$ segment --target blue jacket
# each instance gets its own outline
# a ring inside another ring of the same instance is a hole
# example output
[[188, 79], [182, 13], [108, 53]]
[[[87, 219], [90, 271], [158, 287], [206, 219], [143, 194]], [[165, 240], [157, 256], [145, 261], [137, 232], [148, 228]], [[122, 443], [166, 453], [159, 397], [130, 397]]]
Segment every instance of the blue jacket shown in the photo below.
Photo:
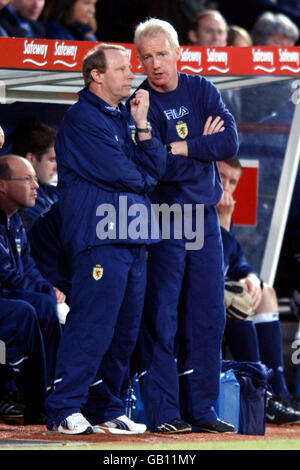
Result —
[[248, 274], [253, 273], [259, 277], [258, 273], [249, 265], [246, 259], [241, 246], [238, 242], [235, 236], [232, 223], [229, 232], [222, 227], [221, 228], [221, 233], [223, 246], [224, 260], [224, 266], [225, 278], [237, 281], [247, 276]]
[[20, 17], [16, 14], [12, 8], [8, 5], [0, 11], [0, 25], [6, 34], [4, 35], [11, 37], [23, 37], [42, 38], [46, 38], [44, 27], [42, 23], [38, 21], [22, 21]]
[[50, 20], [45, 24], [46, 34], [46, 39], [61, 39], [65, 40], [88, 41], [97, 41], [96, 36], [92, 32], [91, 28], [87, 25], [79, 23], [75, 25], [68, 29], [61, 24], [54, 20]]
[[41, 292], [46, 294], [55, 295], [52, 286], [42, 277], [35, 264], [30, 254], [30, 248], [26, 233], [18, 213], [16, 213], [8, 220], [6, 214], [0, 210], [0, 291], [5, 290], [11, 291], [18, 290], [24, 290], [34, 292]]
[[[167, 145], [175, 141], [186, 140], [188, 147], [188, 158], [176, 156], [168, 159], [167, 170], [156, 189], [151, 196], [152, 201], [169, 203], [176, 202], [181, 204], [190, 203], [212, 205], [218, 202], [222, 194], [222, 187], [216, 161], [224, 160], [237, 154], [238, 148], [238, 140], [235, 122], [232, 116], [226, 108], [217, 89], [211, 82], [200, 76], [178, 73], [179, 79], [177, 88], [171, 92], [160, 93], [152, 89], [146, 79], [140, 87], [146, 89], [150, 92], [150, 108], [148, 116], [151, 123], [163, 144]], [[224, 120], [225, 132], [206, 136], [202, 135], [205, 122], [209, 116], [219, 116]]]
[[48, 280], [52, 285], [58, 288], [67, 295], [68, 300], [71, 289], [71, 270], [70, 259], [64, 250], [61, 243], [60, 234], [62, 223], [62, 219], [59, 210], [58, 203], [53, 203], [49, 210], [44, 212], [32, 225], [28, 233], [28, 237], [31, 247], [31, 253], [38, 269], [44, 278]]
[[[58, 132], [55, 147], [58, 169], [58, 188], [59, 204], [62, 217], [62, 228], [61, 235], [63, 246], [75, 253], [84, 250], [89, 246], [111, 243], [150, 243], [150, 237], [144, 236], [134, 241], [127, 237], [119, 239], [119, 227], [128, 227], [133, 217], [126, 218], [126, 208], [119, 206], [119, 197], [126, 196], [128, 208], [134, 204], [143, 204], [150, 215], [150, 202], [147, 193], [153, 190], [159, 178], [164, 174], [166, 165], [166, 150], [159, 140], [154, 138], [141, 142], [135, 136], [135, 127], [129, 112], [122, 103], [115, 109], [87, 89], [79, 91], [79, 100], [66, 113]], [[108, 204], [115, 209], [115, 217], [110, 218], [107, 224], [111, 236], [101, 240], [96, 232], [97, 225], [104, 216], [96, 213], [98, 205]], [[150, 234], [150, 216], [147, 220]]]
[[57, 191], [55, 186], [50, 185], [46, 185], [39, 183], [39, 187], [37, 191], [37, 197], [35, 205], [31, 208], [24, 209], [25, 214], [26, 224], [24, 223], [27, 231], [38, 218], [40, 216], [45, 212], [49, 210], [52, 204], [57, 201], [58, 197], [57, 196]]

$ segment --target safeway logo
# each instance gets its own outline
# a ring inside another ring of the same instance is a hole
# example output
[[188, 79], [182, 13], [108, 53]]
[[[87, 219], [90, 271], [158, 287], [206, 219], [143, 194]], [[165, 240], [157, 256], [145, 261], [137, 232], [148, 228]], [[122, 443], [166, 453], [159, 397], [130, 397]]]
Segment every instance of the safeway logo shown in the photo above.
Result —
[[202, 55], [200, 51], [190, 51], [189, 48], [182, 48], [181, 46], [180, 51], [180, 61], [182, 62], [199, 64], [195, 67], [190, 65], [184, 65], [181, 67], [181, 71], [186, 70], [188, 70], [197, 73], [201, 72], [203, 69], [201, 66], [201, 57]]
[[54, 61], [54, 65], [59, 64], [65, 65], [66, 67], [71, 68], [76, 66], [77, 65], [76, 58], [78, 47], [74, 45], [66, 45], [64, 41], [63, 42], [59, 41], [56, 41], [55, 44], [54, 56], [57, 57]]
[[[34, 64], [35, 65], [40, 66], [44, 66], [47, 64], [46, 55], [47, 57], [48, 46], [47, 44], [38, 42], [35, 42], [35, 40], [27, 40], [27, 38], [24, 42], [24, 46], [23, 53], [26, 56], [31, 56], [31, 57], [27, 57], [23, 59], [23, 63], [25, 63], [29, 62]], [[32, 57], [33, 55], [34, 57], [33, 59]]]
[[295, 51], [289, 51], [285, 48], [286, 49], [279, 48], [278, 51], [280, 64], [284, 64], [280, 66], [280, 70], [287, 70], [294, 73], [299, 73], [300, 71], [299, 62], [300, 64], [299, 52]]
[[261, 70], [270, 73], [274, 72], [276, 69], [274, 66], [274, 53], [271, 51], [263, 51], [262, 52], [260, 48], [252, 48], [252, 58], [254, 63], [259, 65], [254, 65], [254, 70]]
[[[228, 66], [228, 52], [222, 51], [217, 51], [214, 49], [207, 48], [206, 50], [207, 58], [207, 63], [209, 64], [213, 64], [208, 66], [208, 71], [214, 70], [221, 73], [226, 73], [230, 70]], [[223, 64], [223, 67], [220, 65]]]

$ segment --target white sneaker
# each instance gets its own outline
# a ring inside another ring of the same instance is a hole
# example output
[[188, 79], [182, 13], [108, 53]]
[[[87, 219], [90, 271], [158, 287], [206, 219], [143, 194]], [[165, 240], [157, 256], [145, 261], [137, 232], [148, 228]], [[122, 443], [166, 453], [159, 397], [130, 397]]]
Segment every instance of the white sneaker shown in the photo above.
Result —
[[81, 413], [73, 413], [73, 414], [69, 416], [62, 421], [58, 427], [58, 431], [61, 433], [68, 434], [89, 434], [93, 433], [93, 428], [91, 425], [84, 417]]
[[99, 425], [93, 426], [93, 433], [101, 433], [122, 434], [141, 434], [145, 432], [147, 428], [146, 424], [136, 423], [129, 419], [125, 414], [119, 417], [110, 421], [108, 421]]

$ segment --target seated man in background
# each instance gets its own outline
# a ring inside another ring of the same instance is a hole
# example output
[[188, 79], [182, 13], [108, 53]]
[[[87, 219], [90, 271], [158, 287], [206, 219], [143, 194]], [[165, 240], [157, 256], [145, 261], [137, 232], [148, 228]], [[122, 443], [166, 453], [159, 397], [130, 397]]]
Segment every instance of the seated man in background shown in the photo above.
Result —
[[218, 162], [218, 166], [223, 187], [223, 196], [217, 206], [221, 230], [224, 254], [225, 279], [243, 282], [252, 298], [252, 307], [255, 314], [249, 321], [238, 321], [226, 318], [225, 339], [235, 360], [257, 362], [261, 360], [272, 372], [269, 383], [274, 395], [268, 402], [267, 415], [267, 421], [278, 424], [300, 422], [299, 402], [291, 396], [287, 388], [283, 372], [282, 339], [276, 294], [272, 287], [262, 282], [255, 270], [248, 264], [241, 247], [235, 237], [233, 229], [232, 218], [235, 202], [233, 198], [233, 194], [242, 173], [242, 168], [238, 159], [234, 157], [226, 161]]
[[211, 9], [206, 9], [200, 12], [194, 22], [188, 34], [190, 43], [195, 46], [214, 47], [225, 47], [227, 44], [228, 27], [225, 19], [219, 11]]
[[45, 31], [43, 25], [38, 20], [44, 7], [45, 0], [10, 0], [9, 4], [0, 12], [0, 25], [9, 37], [39, 38], [45, 38]]
[[32, 256], [34, 259], [38, 269], [44, 278], [57, 287], [66, 295], [66, 302], [69, 304], [71, 288], [71, 271], [70, 260], [68, 254], [63, 248], [60, 232], [62, 224], [62, 217], [58, 207], [58, 203], [54, 203], [49, 210], [43, 213], [33, 224], [28, 233], [28, 238], [30, 243]]
[[299, 38], [299, 30], [296, 24], [287, 16], [283, 14], [267, 11], [260, 15], [253, 27], [252, 32], [253, 44], [258, 45], [277, 46], [290, 47], [295, 45]]
[[12, 136], [12, 152], [29, 160], [33, 167], [37, 176], [39, 186], [37, 190], [37, 196], [35, 206], [26, 208], [22, 213], [22, 217], [26, 230], [29, 229], [34, 222], [39, 216], [50, 208], [53, 203], [57, 201], [56, 187], [51, 184], [52, 179], [55, 177], [57, 168], [54, 146], [56, 135], [55, 129], [41, 122], [35, 121], [30, 121], [23, 124], [17, 128]]
[[[46, 396], [46, 367], [45, 348], [39, 324], [37, 313], [33, 306], [28, 301], [0, 298], [0, 340], [5, 348], [5, 357], [0, 359], [0, 419], [10, 424], [43, 424], [43, 406]], [[17, 393], [9, 391], [5, 381], [11, 377], [17, 389]]]
[[44, 344], [47, 369], [47, 386], [51, 387], [53, 381], [57, 350], [61, 335], [61, 330], [57, 315], [57, 303], [64, 302], [65, 298], [64, 294], [44, 279], [38, 271], [30, 254], [30, 249], [25, 230], [17, 211], [21, 208], [34, 206], [38, 187], [36, 175], [31, 163], [24, 158], [14, 155], [7, 155], [0, 158], [0, 299], [6, 299], [21, 300], [29, 304], [38, 321]]

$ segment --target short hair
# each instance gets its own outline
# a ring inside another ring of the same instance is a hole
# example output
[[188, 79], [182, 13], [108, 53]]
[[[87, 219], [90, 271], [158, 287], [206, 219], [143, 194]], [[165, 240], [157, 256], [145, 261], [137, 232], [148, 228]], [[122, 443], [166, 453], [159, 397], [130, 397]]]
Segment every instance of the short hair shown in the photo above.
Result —
[[94, 81], [91, 75], [91, 71], [94, 69], [98, 70], [101, 73], [105, 73], [107, 65], [106, 57], [104, 50], [119, 50], [126, 53], [126, 49], [122, 46], [118, 45], [107, 44], [103, 43], [103, 44], [98, 45], [88, 51], [83, 60], [82, 65], [82, 73], [84, 81], [85, 86], [87, 87]]
[[235, 169], [240, 169], [242, 173], [243, 169], [243, 168], [241, 164], [239, 159], [235, 156], [223, 161], [223, 163], [224, 163]]
[[43, 154], [54, 144], [57, 132], [54, 128], [42, 122], [34, 120], [29, 120], [20, 125], [14, 132], [12, 135], [12, 152], [25, 158], [27, 153], [33, 153], [39, 162], [42, 158]]
[[214, 9], [204, 9], [197, 15], [194, 21], [191, 26], [191, 29], [195, 31], [197, 30], [200, 22], [204, 17], [208, 16], [212, 16], [216, 15], [217, 16], [224, 21], [225, 25], [226, 25], [226, 29], [228, 29], [227, 21], [219, 11]]
[[236, 39], [241, 38], [245, 40], [248, 44], [249, 48], [253, 43], [251, 37], [247, 30], [241, 27], [236, 25], [231, 25], [228, 31], [227, 44], [229, 46], [234, 46], [234, 43]]
[[8, 159], [4, 157], [0, 157], [0, 179], [7, 180], [9, 180], [12, 176], [13, 172], [9, 164]]
[[157, 36], [162, 33], [166, 35], [169, 41], [171, 46], [175, 49], [179, 46], [178, 34], [173, 26], [169, 22], [155, 18], [151, 18], [139, 23], [135, 31], [134, 38], [134, 44], [139, 52], [139, 45], [142, 39], [146, 37], [152, 37]]
[[260, 15], [253, 27], [252, 32], [252, 36], [254, 45], [265, 45], [269, 37], [275, 34], [280, 34], [289, 38], [295, 43], [296, 43], [299, 37], [299, 30], [296, 24], [285, 15], [280, 13], [276, 14], [270, 12], [266, 12]]

